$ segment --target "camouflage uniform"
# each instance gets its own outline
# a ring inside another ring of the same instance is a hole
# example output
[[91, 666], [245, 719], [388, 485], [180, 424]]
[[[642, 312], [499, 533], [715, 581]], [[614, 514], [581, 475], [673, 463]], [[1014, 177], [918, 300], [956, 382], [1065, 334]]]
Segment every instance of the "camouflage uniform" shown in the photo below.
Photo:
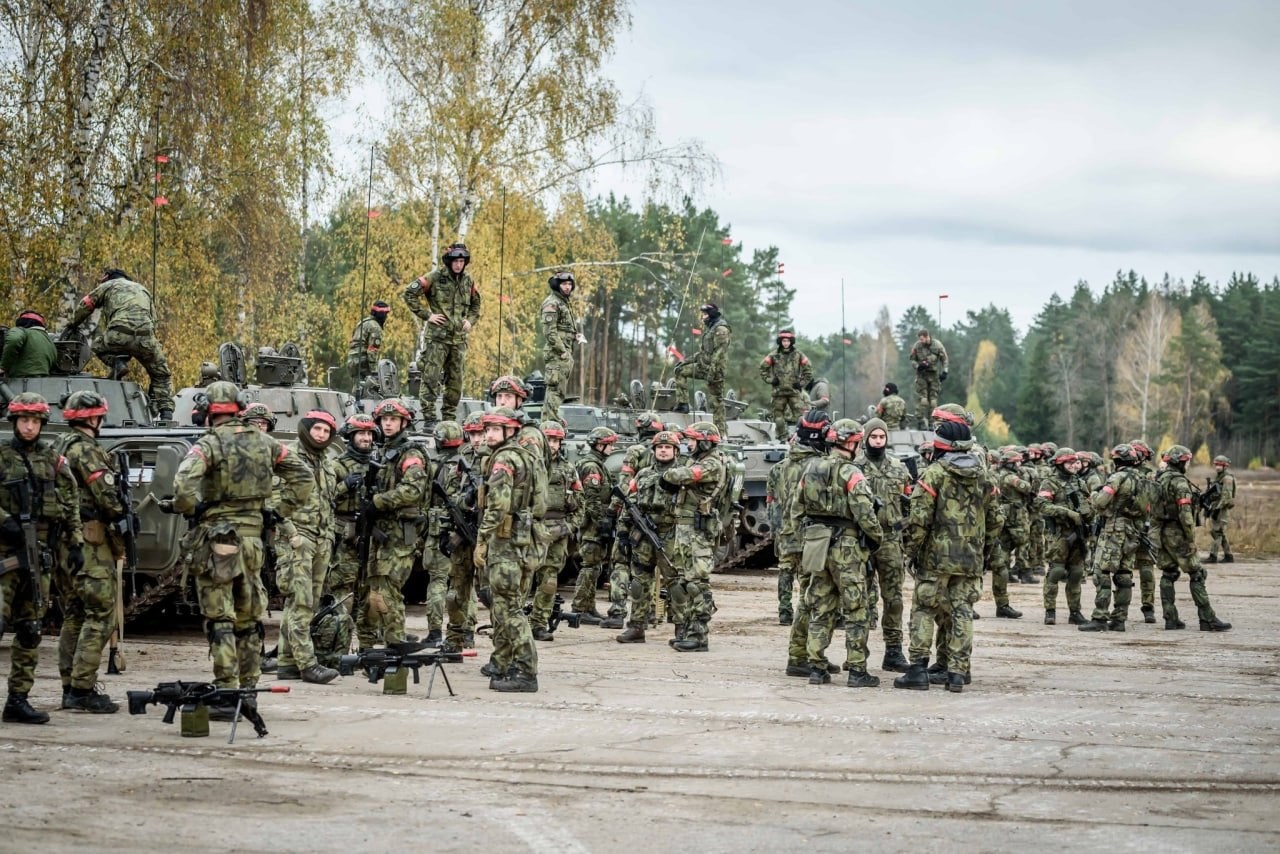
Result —
[[[982, 571], [997, 540], [1001, 526], [994, 479], [960, 441], [955, 442], [957, 450], [945, 452], [925, 470], [912, 493], [904, 543], [906, 556], [917, 561], [911, 623], [910, 661], [923, 674], [933, 640], [934, 621], [941, 616], [949, 620], [946, 655], [949, 678], [948, 690], [959, 691], [969, 674], [973, 639], [972, 606], [980, 596]], [[902, 680], [912, 677], [910, 670]]]
[[[777, 473], [776, 493], [779, 523], [776, 545], [779, 563], [780, 592], [783, 584], [782, 576], [785, 571], [799, 582], [799, 594], [789, 637], [788, 667], [804, 667], [804, 672], [796, 675], [808, 675], [808, 636], [811, 615], [808, 608], [806, 595], [812, 576], [805, 571], [801, 563], [803, 547], [802, 529], [792, 515], [801, 476], [811, 462], [823, 456], [822, 452], [797, 441], [791, 446], [785, 459], [772, 468], [770, 477]], [[790, 590], [788, 590], [787, 607], [791, 605]]]
[[[476, 622], [476, 602], [477, 570], [473, 558], [473, 549], [454, 534], [454, 545], [450, 559], [450, 573], [445, 602], [447, 622], [446, 631], [446, 642], [451, 648], [462, 649], [474, 633]], [[476, 503], [481, 482], [481, 471], [485, 464], [482, 456], [467, 445], [462, 449], [454, 466], [446, 470], [444, 487], [450, 498], [475, 521]]]
[[1215, 482], [1218, 487], [1218, 495], [1209, 510], [1211, 540], [1208, 562], [1217, 562], [1217, 552], [1221, 547], [1224, 562], [1233, 562], [1234, 558], [1226, 533], [1229, 522], [1230, 510], [1234, 507], [1236, 491], [1236, 477], [1226, 470], [1230, 463], [1226, 457], [1219, 456], [1213, 461], [1217, 470]]
[[1059, 584], [1065, 581], [1067, 601], [1072, 624], [1084, 623], [1081, 611], [1081, 586], [1088, 562], [1087, 547], [1088, 540], [1087, 525], [1092, 509], [1082, 479], [1055, 464], [1052, 472], [1042, 479], [1034, 503], [1045, 522], [1045, 551], [1049, 568], [1043, 583], [1043, 601], [1046, 614], [1046, 624], [1053, 624], [1056, 619], [1056, 603]]
[[544, 340], [543, 354], [545, 393], [543, 408], [544, 418], [561, 419], [559, 410], [574, 365], [573, 352], [579, 333], [579, 326], [570, 303], [570, 298], [559, 291], [560, 277], [555, 275], [551, 279], [551, 291], [543, 301], [540, 310], [542, 329]]
[[72, 575], [64, 560], [59, 564], [57, 581], [63, 618], [59, 642], [59, 669], [64, 688], [93, 689], [97, 681], [103, 651], [113, 630], [118, 583], [117, 562], [124, 554], [124, 542], [114, 523], [122, 517], [125, 509], [120, 499], [118, 479], [129, 474], [120, 470], [117, 459], [106, 452], [95, 438], [78, 430], [60, 436], [56, 450], [64, 456], [77, 484], [84, 550], [84, 568]]
[[408, 430], [404, 429], [385, 443], [377, 457], [379, 464], [372, 503], [376, 514], [374, 526], [380, 534], [371, 545], [365, 606], [370, 626], [388, 645], [404, 641], [405, 609], [402, 589], [412, 570], [424, 496], [430, 487], [425, 451], [409, 440]]
[[[803, 564], [809, 579], [804, 596], [809, 619], [806, 655], [811, 671], [811, 681], [828, 682], [826, 651], [831, 642], [837, 611], [844, 610], [846, 636], [846, 665], [852, 680], [859, 675], [872, 688], [879, 680], [866, 676], [867, 660], [868, 618], [866, 603], [866, 565], [870, 552], [882, 539], [882, 529], [876, 518], [873, 495], [863, 475], [850, 458], [834, 453], [810, 461], [800, 477], [791, 511], [791, 526], [803, 532]], [[834, 431], [844, 420], [831, 425]]]
[[55, 344], [46, 329], [42, 317], [38, 324], [31, 320], [23, 320], [32, 316], [32, 311], [19, 316], [19, 325], [9, 329], [3, 336], [3, 349], [0, 353], [0, 373], [11, 379], [49, 376], [57, 361], [57, 352]]
[[[403, 292], [403, 299], [414, 315], [424, 322], [424, 336], [421, 350], [415, 357], [422, 369], [422, 403], [424, 412], [429, 420], [435, 420], [436, 398], [443, 393], [442, 415], [446, 419], [456, 418], [461, 394], [465, 358], [469, 332], [463, 329], [464, 322], [473, 328], [480, 318], [481, 296], [470, 276], [465, 271], [456, 275], [446, 267], [415, 279]], [[445, 321], [438, 325], [426, 322], [432, 314], [444, 315]]]
[[[910, 493], [911, 477], [906, 465], [885, 449], [876, 457], [871, 457], [871, 450], [864, 441], [856, 462], [865, 478], [868, 486], [880, 503], [877, 514], [882, 533], [880, 545], [870, 558], [883, 604], [883, 633], [887, 660], [892, 649], [900, 649], [903, 643], [903, 613], [902, 592], [905, 574], [900, 531], [904, 527], [902, 502]], [[862, 427], [868, 436], [876, 428], [889, 430], [881, 419], [871, 419]], [[874, 611], [875, 605], [872, 599], [869, 607]], [[873, 624], [875, 616], [872, 612], [869, 616]]]
[[370, 378], [376, 378], [382, 349], [384, 332], [383, 326], [387, 313], [381, 313], [382, 321], [372, 313], [360, 321], [351, 335], [345, 364], [354, 384], [356, 397], [366, 397], [374, 391], [370, 383]]
[[[283, 481], [275, 509], [286, 517], [305, 503], [314, 488], [311, 468], [276, 439], [237, 418], [230, 418], [207, 431], [188, 452], [176, 473], [173, 509], [193, 518], [199, 504], [204, 510], [187, 535], [186, 546], [210, 645], [215, 684], [222, 688], [255, 687], [260, 674], [261, 620], [268, 598], [260, 575], [264, 557], [262, 534], [263, 512], [272, 495], [272, 475], [278, 475]], [[214, 407], [236, 405], [218, 402], [218, 386], [231, 386], [230, 398], [234, 401], [235, 387], [226, 382], [210, 385], [211, 414], [219, 414]]]
[[574, 465], [566, 459], [562, 449], [554, 454], [549, 471], [546, 512], [543, 519], [534, 521], [534, 536], [541, 544], [539, 564], [535, 570], [533, 582], [534, 598], [530, 618], [536, 638], [548, 629], [548, 622], [553, 609], [559, 574], [565, 565], [574, 533], [580, 529], [583, 512], [582, 486]]
[[[674, 568], [657, 554], [651, 543], [641, 533], [633, 530], [625, 515], [619, 519], [618, 539], [627, 543], [629, 548], [617, 550], [629, 556], [630, 566], [628, 589], [631, 607], [627, 627], [643, 639], [643, 632], [654, 615], [654, 585], [658, 583], [658, 572], [662, 577], [662, 584], [667, 587], [676, 580]], [[675, 531], [675, 521], [671, 493], [661, 487], [660, 481], [665, 474], [678, 464], [677, 459], [666, 462], [659, 461], [650, 454], [651, 462], [643, 466], [628, 480], [625, 490], [638, 509], [645, 515], [657, 533], [668, 556], [672, 556]], [[662, 437], [678, 441], [672, 433]]]
[[731, 328], [717, 310], [713, 316], [709, 315], [704, 321], [704, 331], [700, 338], [700, 351], [694, 358], [677, 366], [675, 370], [675, 387], [676, 397], [681, 407], [688, 407], [691, 401], [689, 384], [691, 379], [704, 379], [707, 384], [708, 405], [712, 419], [722, 435], [727, 433], [726, 418], [723, 400], [724, 384], [731, 333]]
[[1003, 456], [1001, 467], [994, 472], [999, 490], [999, 505], [1004, 518], [1004, 523], [991, 556], [992, 593], [997, 605], [997, 616], [1011, 617], [1022, 616], [1010, 606], [1008, 591], [1009, 573], [1012, 555], [1025, 548], [1029, 534], [1028, 509], [1035, 496], [1035, 488], [1022, 475], [1019, 465], [1021, 457], [1015, 452]]
[[876, 415], [885, 422], [888, 430], [896, 430], [907, 429], [906, 423], [907, 405], [903, 398], [895, 393], [883, 397], [876, 407]]
[[[67, 460], [48, 441], [38, 438], [32, 443], [23, 442], [15, 433], [14, 437], [0, 445], [0, 484], [22, 479], [30, 485], [40, 551], [52, 555], [59, 546], [68, 550], [83, 550], [79, 491]], [[41, 572], [39, 597], [43, 606], [37, 610], [27, 571], [16, 568], [5, 568], [0, 578], [0, 620], [13, 632], [8, 683], [9, 699], [5, 707], [4, 720], [23, 720], [11, 716], [11, 706], [22, 705], [31, 713], [30, 722], [47, 722], [48, 715], [31, 710], [25, 699], [34, 683], [43, 620], [49, 599], [50, 572]], [[0, 486], [0, 522], [6, 529], [0, 539], [0, 562], [18, 558], [23, 552], [22, 532], [9, 530], [17, 526], [20, 509], [17, 491], [10, 486]], [[20, 415], [42, 411], [41, 420], [47, 421], [48, 405], [38, 394], [19, 394], [9, 405], [9, 418], [14, 421]]]
[[917, 341], [910, 350], [909, 358], [916, 371], [915, 388], [917, 397], [916, 408], [916, 416], [920, 429], [926, 429], [927, 419], [938, 404], [941, 382], [947, 373], [948, 359], [946, 351], [942, 344], [935, 339], [930, 338], [928, 342]]
[[606, 469], [606, 455], [599, 452], [593, 442], [586, 457], [578, 460], [577, 469], [583, 496], [583, 510], [581, 521], [579, 550], [581, 565], [571, 608], [576, 612], [589, 615], [596, 615], [595, 592], [600, 572], [608, 558], [615, 531], [615, 517], [612, 512], [610, 477]]
[[[807, 409], [808, 401], [803, 389], [813, 382], [813, 369], [809, 359], [794, 347], [794, 335], [790, 337], [792, 345], [785, 349], [781, 343], [760, 362], [759, 371], [762, 380], [772, 387], [770, 417], [775, 421], [776, 436], [785, 438], [788, 427]], [[786, 340], [788, 336], [780, 335], [779, 342]]]
[[791, 625], [794, 620], [793, 596], [799, 559], [798, 544], [793, 542], [794, 536], [784, 539], [781, 533], [783, 526], [783, 505], [788, 496], [782, 494], [781, 487], [790, 454], [797, 446], [793, 443], [788, 452], [788, 457], [771, 468], [767, 477], [766, 494], [766, 506], [770, 524], [775, 533], [773, 547], [778, 566], [777, 594], [779, 623], [783, 625]]
[[324, 587], [333, 550], [335, 531], [334, 504], [337, 487], [337, 470], [325, 447], [312, 447], [310, 438], [302, 438], [307, 427], [299, 426], [300, 437], [285, 445], [312, 473], [313, 488], [308, 499], [278, 526], [276, 533], [278, 557], [277, 584], [284, 596], [284, 607], [281, 619], [278, 652], [278, 668], [294, 667], [304, 672], [318, 664], [311, 636], [311, 622]]
[[336, 542], [332, 565], [328, 573], [325, 591], [334, 596], [335, 600], [346, 600], [344, 611], [355, 618], [357, 638], [360, 649], [366, 649], [375, 645], [377, 636], [368, 619], [367, 609], [358, 606], [363, 601], [364, 591], [356, 590], [359, 572], [359, 551], [357, 539], [357, 517], [363, 497], [363, 482], [372, 457], [371, 452], [362, 452], [349, 442], [345, 452], [333, 461], [336, 487], [334, 521]]
[[[631, 584], [631, 567], [634, 559], [627, 555], [622, 547], [614, 547], [612, 551], [609, 581], [609, 593], [610, 603], [606, 620], [601, 623], [604, 628], [621, 627], [627, 617], [627, 606]], [[618, 477], [617, 486], [624, 491], [628, 491], [635, 475], [656, 462], [651, 445], [643, 438], [631, 445], [626, 451]], [[626, 537], [621, 502], [612, 498], [610, 512], [617, 521], [616, 543], [621, 543]]]
[[[1161, 570], [1160, 590], [1163, 613], [1167, 629], [1182, 628], [1175, 602], [1175, 583], [1184, 571], [1189, 576], [1191, 596], [1196, 606], [1202, 630], [1226, 630], [1231, 625], [1219, 621], [1210, 603], [1206, 587], [1207, 572], [1199, 562], [1194, 539], [1195, 522], [1193, 514], [1194, 490], [1186, 474], [1171, 462], [1156, 478], [1156, 507], [1153, 521], [1158, 531], [1158, 563]], [[1174, 446], [1164, 453], [1167, 459], [1170, 451], [1181, 451], [1189, 461], [1191, 452], [1180, 446]]]
[[148, 392], [153, 413], [173, 412], [172, 376], [163, 351], [155, 334], [155, 318], [151, 296], [145, 287], [122, 276], [105, 280], [82, 300], [71, 318], [71, 327], [80, 326], [96, 309], [102, 311], [93, 343], [93, 354], [109, 367], [115, 357], [132, 357], [142, 365], [151, 380]]
[[676, 523], [673, 551], [670, 555], [679, 577], [668, 587], [679, 638], [675, 648], [685, 651], [707, 650], [708, 625], [714, 609], [710, 580], [719, 528], [718, 504], [728, 476], [721, 457], [714, 451], [719, 439], [718, 433], [706, 429], [712, 426], [706, 422], [696, 422], [684, 431], [684, 435], [696, 443], [692, 457], [665, 471], [659, 480], [661, 488], [674, 493], [672, 513]]
[[[1121, 466], [1092, 496], [1092, 502], [1102, 526], [1095, 552], [1094, 575], [1097, 588], [1090, 629], [1124, 630], [1132, 594], [1133, 574], [1145, 522], [1149, 513], [1152, 496], [1148, 488], [1148, 482], [1140, 471], [1127, 465], [1127, 458], [1116, 457]], [[1132, 448], [1114, 452], [1132, 455]], [[1114, 586], [1114, 608], [1111, 600]]]

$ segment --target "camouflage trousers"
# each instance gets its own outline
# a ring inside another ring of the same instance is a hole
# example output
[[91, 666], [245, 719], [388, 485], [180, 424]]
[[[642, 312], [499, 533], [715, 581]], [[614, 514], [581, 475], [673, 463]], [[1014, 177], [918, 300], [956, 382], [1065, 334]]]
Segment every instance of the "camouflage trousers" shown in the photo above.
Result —
[[115, 357], [128, 356], [137, 360], [147, 372], [150, 381], [148, 395], [153, 414], [174, 408], [171, 371], [159, 342], [151, 330], [136, 332], [118, 328], [108, 330], [95, 339], [92, 350], [95, 356], [110, 368]]
[[[546, 528], [545, 550], [533, 577], [533, 605], [529, 620], [533, 627], [547, 627], [554, 605], [554, 600], [558, 587], [558, 577], [566, 562], [570, 543], [570, 537], [565, 523], [560, 523], [565, 529], [561, 536], [559, 527]], [[550, 523], [535, 523], [541, 527]]]
[[[657, 592], [655, 588], [660, 571], [663, 586], [669, 589], [676, 576], [675, 571], [664, 562], [646, 540], [632, 546], [627, 592], [630, 603], [630, 613], [627, 626], [644, 630], [655, 615], [655, 597]], [[659, 537], [669, 555], [673, 553], [674, 529], [658, 529]]]
[[581, 540], [579, 551], [581, 564], [572, 602], [572, 610], [579, 613], [591, 613], [596, 611], [595, 593], [600, 573], [608, 558], [609, 544], [601, 541], [592, 535]]
[[445, 603], [452, 566], [452, 559], [441, 552], [435, 539], [427, 539], [422, 554], [422, 567], [427, 576], [426, 599], [426, 613], [429, 631], [443, 631], [445, 624]]
[[714, 546], [712, 540], [689, 524], [677, 524], [670, 552], [676, 578], [668, 587], [675, 625], [683, 628], [685, 638], [705, 642], [708, 636], [709, 624], [714, 608], [710, 582], [711, 572], [714, 561]]
[[1046, 557], [1049, 567], [1043, 582], [1043, 605], [1046, 610], [1055, 610], [1059, 585], [1065, 582], [1067, 604], [1070, 611], [1081, 611], [1081, 589], [1086, 569], [1086, 556], [1084, 544], [1079, 542], [1069, 545], [1064, 537], [1047, 534], [1046, 549]]
[[403, 642], [405, 632], [405, 604], [402, 589], [412, 570], [414, 558], [414, 541], [405, 536], [398, 523], [390, 526], [387, 541], [376, 545], [370, 558], [367, 585], [363, 606], [371, 632], [388, 645]]
[[1025, 575], [1032, 570], [1043, 568], [1045, 561], [1045, 534], [1043, 520], [1037, 516], [1029, 521], [1027, 541], [1017, 550], [1016, 555], [1018, 574]]
[[916, 405], [916, 413], [917, 423], [920, 429], [927, 429], [931, 418], [931, 414], [938, 404], [940, 393], [941, 383], [938, 372], [932, 371], [917, 371], [915, 379]]
[[316, 664], [317, 660], [312, 640], [310, 626], [319, 598], [323, 591], [329, 563], [329, 541], [321, 543], [300, 534], [295, 542], [282, 541], [278, 546], [278, 561], [277, 584], [284, 597], [284, 607], [281, 619], [278, 659], [280, 665], [294, 665], [304, 670]]
[[770, 410], [770, 418], [775, 422], [775, 434], [780, 440], [785, 441], [788, 434], [788, 429], [797, 422], [807, 409], [808, 401], [807, 395], [802, 390], [784, 389], [779, 388], [773, 391]]
[[610, 567], [609, 586], [609, 601], [608, 616], [617, 616], [626, 617], [631, 574], [631, 561], [621, 554], [621, 549], [615, 547]]
[[85, 565], [82, 571], [73, 577], [62, 571], [58, 572], [57, 584], [63, 616], [58, 648], [58, 664], [63, 686], [89, 690], [96, 685], [103, 651], [113, 630], [118, 583], [115, 557], [107, 544], [90, 545], [86, 542], [84, 548]]
[[1133, 577], [1139, 546], [1137, 531], [1108, 526], [1102, 533], [1098, 540], [1094, 555], [1095, 606], [1091, 618], [1095, 622], [1126, 622], [1132, 597]]
[[843, 611], [845, 619], [846, 643], [846, 666], [849, 671], [866, 672], [868, 631], [866, 555], [852, 532], [846, 529], [831, 545], [823, 568], [811, 575], [805, 594], [805, 605], [808, 612], [808, 627], [806, 657], [811, 667], [826, 667], [826, 651], [833, 637], [838, 612]]
[[422, 350], [416, 357], [421, 369], [422, 381], [420, 399], [425, 418], [436, 421], [436, 400], [443, 394], [442, 417], [447, 420], [455, 419], [461, 396], [467, 340], [464, 334], [451, 332], [440, 327], [428, 325], [426, 338]]
[[1155, 588], [1154, 561], [1141, 544], [1136, 554], [1135, 562], [1140, 584], [1141, 607], [1143, 611], [1154, 610], [1154, 594]]
[[722, 436], [727, 436], [726, 417], [724, 403], [724, 377], [711, 378], [699, 367], [690, 362], [675, 371], [675, 392], [678, 403], [691, 404], [690, 380], [695, 379], [705, 379], [707, 387], [706, 391], [708, 411]]
[[905, 578], [904, 559], [900, 541], [885, 536], [876, 552], [871, 555], [874, 574], [868, 578], [868, 599], [869, 620], [874, 622], [877, 603], [875, 588], [879, 588], [879, 599], [883, 604], [882, 631], [886, 647], [900, 647], [903, 643], [903, 608], [902, 591]]
[[446, 641], [457, 648], [462, 648], [467, 635], [474, 633], [476, 624], [476, 571], [473, 561], [473, 548], [463, 541], [455, 547], [450, 559], [450, 572], [445, 604], [447, 620], [446, 629]]
[[217, 566], [218, 559], [211, 555], [206, 545], [195, 550], [192, 569], [199, 604], [204, 617], [213, 665], [214, 683], [220, 688], [255, 687], [260, 676], [261, 646], [263, 635], [262, 616], [267, 606], [267, 592], [260, 577], [265, 550], [260, 535], [245, 535], [239, 536], [239, 551], [232, 558], [234, 576], [228, 581], [215, 580], [225, 576], [227, 568]]
[[1226, 534], [1229, 518], [1229, 510], [1221, 510], [1216, 517], [1212, 517], [1209, 521], [1211, 540], [1209, 551], [1210, 557], [1216, 557], [1220, 548], [1224, 556], [1232, 556], [1232, 550]]
[[787, 556], [794, 561], [796, 580], [798, 584], [798, 594], [795, 600], [796, 604], [788, 642], [788, 664], [804, 665], [808, 663], [808, 638], [811, 615], [808, 592], [813, 576], [805, 571], [800, 563], [800, 554]]
[[[950, 672], [969, 674], [973, 640], [973, 618], [972, 606], [981, 595], [981, 575], [922, 573], [916, 577], [911, 617], [909, 659], [914, 662], [928, 659], [934, 639], [935, 622], [950, 626], [946, 637], [946, 666]], [[938, 659], [943, 658], [940, 638]]]
[[793, 600], [800, 555], [796, 553], [777, 555], [778, 569], [777, 593], [778, 601], [778, 613], [781, 620], [789, 619], [794, 622], [795, 610], [793, 606]]
[[1163, 616], [1165, 620], [1179, 620], [1178, 612], [1175, 601], [1175, 583], [1184, 572], [1188, 576], [1192, 601], [1196, 605], [1199, 621], [1211, 621], [1217, 618], [1209, 599], [1206, 586], [1207, 572], [1198, 560], [1194, 542], [1186, 539], [1179, 534], [1173, 535], [1165, 533], [1161, 536], [1157, 553], [1161, 570], [1160, 591]]
[[[44, 615], [49, 601], [50, 583], [50, 573], [43, 573], [41, 577], [41, 597], [46, 606], [37, 613], [26, 573], [21, 571], [11, 571], [0, 576], [0, 605], [7, 634], [11, 632], [13, 638], [10, 651], [11, 662], [8, 683], [9, 694], [27, 694], [33, 686]], [[13, 555], [0, 553], [0, 557], [10, 557]]]
[[339, 601], [347, 599], [341, 609], [354, 620], [359, 649], [373, 648], [380, 639], [375, 629], [369, 622], [367, 609], [362, 606], [365, 601], [366, 591], [355, 589], [359, 570], [359, 558], [354, 544], [341, 539], [337, 548], [336, 554], [326, 580], [324, 591], [332, 595]]
[[550, 418], [561, 420], [559, 409], [564, 400], [564, 393], [567, 388], [574, 364], [572, 355], [567, 353], [562, 356], [546, 353], [544, 359], [545, 396], [542, 411], [544, 419]]
[[493, 642], [492, 661], [501, 674], [512, 667], [527, 675], [537, 676], [537, 654], [529, 618], [524, 612], [523, 608], [533, 573], [525, 548], [514, 546], [510, 541], [494, 537], [490, 542], [486, 564], [493, 603], [491, 613], [493, 628]]

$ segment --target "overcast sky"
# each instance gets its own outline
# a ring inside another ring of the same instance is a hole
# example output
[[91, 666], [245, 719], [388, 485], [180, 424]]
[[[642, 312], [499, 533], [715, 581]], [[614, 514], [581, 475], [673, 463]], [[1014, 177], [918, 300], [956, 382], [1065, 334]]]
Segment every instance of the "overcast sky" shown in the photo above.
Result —
[[[803, 333], [819, 334], [839, 329], [839, 280], [846, 279], [850, 327], [863, 326], [883, 303], [897, 316], [914, 302], [936, 311], [938, 294], [947, 293], [945, 324], [990, 302], [1007, 307], [1024, 329], [1054, 290], [1065, 295], [1081, 277], [1099, 289], [1123, 267], [1157, 281], [1165, 272], [1189, 280], [1198, 270], [1217, 282], [1242, 269], [1269, 279], [1280, 272], [1280, 2], [887, 2], [640, 0], [608, 71], [624, 92], [648, 97], [664, 139], [698, 138], [723, 161], [723, 178], [698, 200], [718, 211], [747, 250], [778, 244], [789, 285], [797, 289], [793, 315]], [[604, 175], [596, 189], [628, 189], [626, 179]]]

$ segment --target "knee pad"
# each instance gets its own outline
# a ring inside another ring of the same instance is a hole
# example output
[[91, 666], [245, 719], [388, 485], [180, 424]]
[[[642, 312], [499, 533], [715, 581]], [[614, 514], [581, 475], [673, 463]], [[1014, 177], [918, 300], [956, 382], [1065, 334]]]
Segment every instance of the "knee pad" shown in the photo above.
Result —
[[42, 625], [40, 620], [25, 620], [15, 623], [15, 643], [26, 650], [35, 649], [40, 645], [42, 637]]
[[1117, 573], [1114, 577], [1114, 586], [1118, 589], [1131, 589], [1133, 586], [1133, 578], [1131, 573]]
[[671, 583], [668, 587], [668, 594], [673, 604], [682, 605], [688, 602], [690, 594], [684, 582], [678, 580]]
[[637, 577], [633, 576], [629, 585], [629, 594], [635, 601], [640, 601], [646, 598], [649, 593], [647, 582]]

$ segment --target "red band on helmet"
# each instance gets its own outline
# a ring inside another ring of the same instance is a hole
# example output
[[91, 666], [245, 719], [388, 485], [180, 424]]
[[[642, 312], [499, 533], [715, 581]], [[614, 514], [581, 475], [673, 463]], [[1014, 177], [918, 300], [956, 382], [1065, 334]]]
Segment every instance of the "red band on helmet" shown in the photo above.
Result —
[[234, 415], [239, 413], [240, 407], [238, 403], [234, 402], [227, 403], [225, 402], [210, 403], [208, 410], [209, 414], [230, 414]]
[[332, 415], [328, 412], [323, 410], [311, 410], [303, 418], [319, 421], [328, 425], [332, 429], [336, 429], [336, 421]]
[[47, 325], [44, 317], [35, 311], [26, 311], [18, 316], [17, 320], [31, 320], [36, 322], [43, 326]]
[[369, 310], [371, 314], [389, 314], [391, 310], [390, 306], [379, 306], [371, 305]]
[[63, 409], [63, 417], [68, 421], [87, 419], [96, 416], [104, 416], [107, 412], [107, 407], [104, 403], [102, 406], [78, 409]]
[[47, 416], [50, 410], [48, 404], [44, 402], [21, 403], [15, 402], [10, 402], [8, 406], [9, 415], [31, 415], [38, 416], [43, 415]]
[[931, 414], [931, 418], [935, 420], [952, 422], [953, 423], [965, 424], [967, 427], [967, 422], [963, 416], [954, 414], [946, 410], [937, 407]]

